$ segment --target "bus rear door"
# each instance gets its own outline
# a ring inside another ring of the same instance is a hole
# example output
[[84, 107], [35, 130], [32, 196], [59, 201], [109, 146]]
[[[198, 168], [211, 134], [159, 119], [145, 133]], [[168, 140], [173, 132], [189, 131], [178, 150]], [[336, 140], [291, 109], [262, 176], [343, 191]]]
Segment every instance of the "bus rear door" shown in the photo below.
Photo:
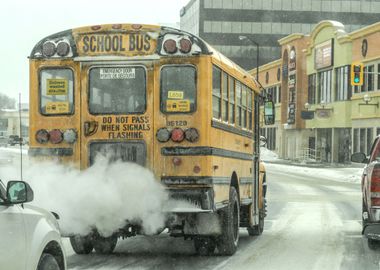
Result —
[[82, 65], [81, 76], [81, 130], [80, 134], [81, 144], [81, 168], [86, 168], [93, 165], [99, 153], [112, 161], [118, 160], [134, 162], [144, 166], [151, 165], [152, 155], [153, 132], [153, 105], [153, 94], [147, 95], [153, 92], [153, 83], [149, 84], [152, 80], [153, 72], [148, 72], [151, 66], [139, 64], [106, 64], [86, 63]]

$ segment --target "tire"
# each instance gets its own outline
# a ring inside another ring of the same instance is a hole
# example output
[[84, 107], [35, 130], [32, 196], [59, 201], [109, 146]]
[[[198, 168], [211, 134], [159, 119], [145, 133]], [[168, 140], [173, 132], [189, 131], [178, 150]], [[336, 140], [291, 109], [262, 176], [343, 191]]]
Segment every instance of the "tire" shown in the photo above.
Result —
[[59, 264], [58, 263], [54, 256], [48, 253], [43, 253], [39, 261], [37, 268], [37, 270], [60, 270]]
[[201, 256], [205, 256], [212, 255], [214, 252], [216, 247], [216, 243], [214, 238], [212, 237], [195, 237], [194, 240], [194, 246], [197, 254]]
[[229, 206], [220, 211], [221, 223], [221, 228], [222, 234], [217, 239], [217, 246], [218, 250], [221, 255], [232, 255], [236, 252], [239, 240], [239, 235], [240, 213], [240, 208], [237, 193], [234, 187], [231, 186], [229, 194]]
[[367, 220], [364, 219], [363, 214], [365, 212], [369, 213], [368, 212], [367, 209], [365, 205], [364, 200], [362, 200], [362, 235], [364, 232], [364, 230], [368, 222], [368, 218]]
[[93, 245], [96, 252], [100, 254], [111, 254], [114, 250], [116, 246], [118, 240], [116, 236], [107, 237], [103, 237], [99, 236], [93, 240]]
[[[259, 212], [259, 224], [254, 226], [247, 227], [248, 234], [251, 236], [257, 236], [262, 234], [264, 230], [264, 224], [266, 204], [266, 199], [264, 199], [263, 205], [263, 209], [260, 209]], [[250, 213], [251, 215], [252, 213], [252, 209]]]
[[81, 254], [79, 255], [86, 254], [90, 254], [93, 249], [93, 245], [89, 236], [85, 236], [85, 237], [79, 235], [75, 235], [75, 236], [70, 237], [70, 242], [73, 249], [76, 254]]
[[374, 250], [378, 250], [380, 247], [380, 241], [378, 240], [368, 238], [368, 245], [369, 249]]

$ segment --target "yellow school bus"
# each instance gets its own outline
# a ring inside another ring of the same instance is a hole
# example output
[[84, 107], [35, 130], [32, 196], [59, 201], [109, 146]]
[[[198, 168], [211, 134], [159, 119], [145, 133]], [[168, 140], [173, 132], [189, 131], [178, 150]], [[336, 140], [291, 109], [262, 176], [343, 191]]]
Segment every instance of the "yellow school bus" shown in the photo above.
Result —
[[[167, 189], [171, 198], [189, 201], [198, 206], [191, 211], [173, 209], [166, 225], [171, 235], [194, 239], [194, 245], [197, 252], [203, 254], [211, 254], [217, 249], [219, 254], [230, 255], [236, 251], [239, 238], [239, 227], [246, 227], [250, 235], [260, 235], [264, 227], [265, 207], [265, 189], [266, 183], [264, 167], [259, 165], [259, 88], [252, 76], [199, 38], [189, 33], [176, 29], [151, 25], [129, 24], [111, 24], [85, 27], [68, 30], [44, 38], [36, 44], [30, 55], [30, 142], [29, 155], [38, 158], [51, 158], [85, 169], [93, 164], [97, 153], [105, 153], [113, 159], [136, 163], [149, 169]], [[72, 237], [71, 242], [76, 253], [88, 254], [99, 241], [107, 242], [106, 248], [97, 248], [97, 252], [110, 253], [115, 246], [120, 232], [109, 238]], [[273, 121], [273, 102], [266, 101], [265, 118], [269, 122]]]

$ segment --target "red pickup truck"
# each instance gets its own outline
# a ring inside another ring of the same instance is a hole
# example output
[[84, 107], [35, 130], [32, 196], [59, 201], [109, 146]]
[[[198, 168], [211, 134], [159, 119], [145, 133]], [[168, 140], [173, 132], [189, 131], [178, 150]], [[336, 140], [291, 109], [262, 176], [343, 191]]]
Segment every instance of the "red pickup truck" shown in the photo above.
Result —
[[366, 164], [363, 172], [361, 185], [362, 189], [363, 206], [362, 207], [362, 219], [363, 229], [362, 233], [368, 238], [368, 247], [371, 249], [376, 249], [380, 248], [380, 134], [375, 139], [372, 145], [369, 156], [367, 156], [363, 153], [356, 153], [351, 156], [351, 161], [355, 162], [364, 163]]

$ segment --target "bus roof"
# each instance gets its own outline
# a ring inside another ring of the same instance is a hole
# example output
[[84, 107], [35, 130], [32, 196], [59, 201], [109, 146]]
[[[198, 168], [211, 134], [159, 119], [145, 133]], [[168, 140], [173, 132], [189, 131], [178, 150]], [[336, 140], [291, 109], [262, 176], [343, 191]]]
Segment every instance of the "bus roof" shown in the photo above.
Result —
[[[254, 77], [231, 60], [219, 52], [202, 39], [188, 32], [170, 27], [144, 24], [105, 24], [103, 25], [95, 25], [82, 27], [71, 29], [48, 36], [39, 41], [33, 49], [30, 55], [30, 59], [50, 59], [90, 57], [95, 57], [99, 56], [108, 57], [124, 57], [152, 57], [152, 55], [163, 56], [177, 56], [182, 57], [196, 55], [210, 55], [219, 62], [231, 69], [236, 70], [241, 74], [243, 78], [247, 78], [247, 82], [254, 83], [255, 88], [259, 89]], [[176, 46], [182, 46], [183, 39], [185, 48], [187, 50], [190, 43], [190, 50], [185, 52], [182, 47], [177, 50]], [[178, 44], [173, 46], [166, 46], [167, 40], [174, 40], [169, 45]], [[167, 52], [172, 49], [176, 52]]]

